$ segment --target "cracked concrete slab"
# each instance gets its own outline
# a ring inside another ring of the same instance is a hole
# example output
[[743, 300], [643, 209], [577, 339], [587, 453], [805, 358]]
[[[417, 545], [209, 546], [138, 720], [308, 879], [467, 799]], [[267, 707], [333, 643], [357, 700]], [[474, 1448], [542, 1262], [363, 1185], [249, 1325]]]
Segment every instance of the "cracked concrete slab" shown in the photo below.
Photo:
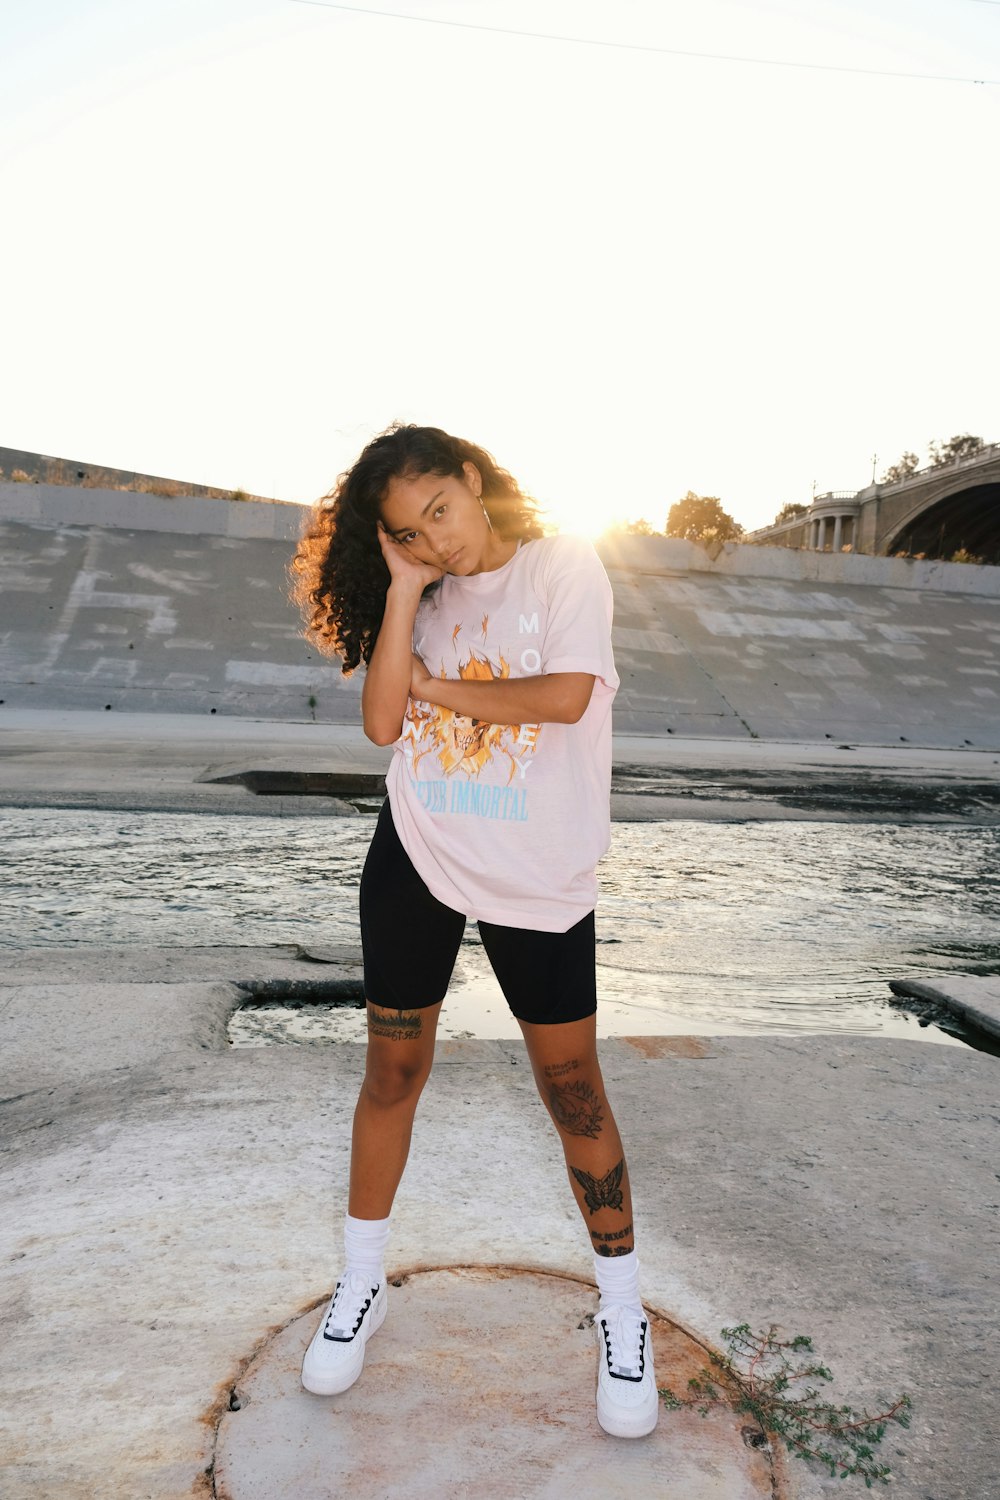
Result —
[[0, 1009], [6, 1039], [2, 1076], [4, 1093], [37, 1090], [90, 1079], [96, 1074], [125, 1072], [154, 1064], [177, 1048], [219, 1051], [226, 1045], [226, 1025], [242, 994], [234, 985], [169, 983], [119, 984], [105, 982], [86, 984], [32, 984], [4, 988]]
[[[230, 989], [218, 979], [168, 986], [52, 984], [9, 985], [0, 1112], [0, 1320], [6, 1352], [0, 1377], [0, 1492], [9, 1500], [89, 1500], [99, 1494], [167, 1500], [212, 1493], [216, 1422], [251, 1353], [327, 1296], [338, 1266], [351, 1117], [363, 1066], [362, 1047], [231, 1049], [221, 1034]], [[614, 1040], [601, 1044], [607, 1084], [627, 1142], [646, 1299], [707, 1344], [720, 1347], [720, 1329], [743, 1321], [809, 1335], [836, 1378], [829, 1397], [861, 1406], [908, 1392], [916, 1403], [910, 1431], [891, 1426], [884, 1448], [899, 1497], [990, 1500], [995, 1493], [994, 1352], [1000, 1328], [995, 1288], [1000, 1261], [1000, 1194], [995, 1155], [1000, 1089], [997, 1059], [967, 1049], [870, 1038], [727, 1037]], [[421, 1107], [390, 1241], [390, 1271], [445, 1263], [516, 1266], [590, 1282], [590, 1248], [567, 1189], [560, 1151], [517, 1041], [446, 1042]], [[699, 1434], [665, 1412], [660, 1437], [669, 1465], [697, 1462]], [[799, 1500], [844, 1491], [837, 1481], [793, 1462], [789, 1494]], [[468, 1439], [444, 1414], [435, 1415], [443, 1447]], [[604, 1494], [580, 1479], [580, 1498]], [[676, 1379], [668, 1357], [660, 1381]]]
[[1000, 1038], [1000, 975], [947, 975], [932, 982], [914, 980], [890, 981], [890, 987], [896, 994], [936, 1002], [962, 1020], [966, 1020], [994, 1037]]

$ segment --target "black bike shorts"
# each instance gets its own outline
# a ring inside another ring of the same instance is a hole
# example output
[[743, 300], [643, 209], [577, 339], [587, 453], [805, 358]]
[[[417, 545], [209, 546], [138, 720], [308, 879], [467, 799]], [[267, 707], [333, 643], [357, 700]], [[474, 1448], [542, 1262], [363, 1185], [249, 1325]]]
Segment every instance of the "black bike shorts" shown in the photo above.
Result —
[[[410, 1010], [426, 1008], [444, 1000], [466, 924], [466, 917], [437, 900], [422, 881], [398, 838], [387, 797], [382, 806], [363, 870], [360, 888], [360, 915], [366, 999], [379, 1007]], [[595, 913], [590, 912], [566, 932], [558, 933], [478, 922], [481, 940], [510, 1009], [517, 1019], [534, 1024], [558, 1024], [582, 1019], [596, 1013]]]

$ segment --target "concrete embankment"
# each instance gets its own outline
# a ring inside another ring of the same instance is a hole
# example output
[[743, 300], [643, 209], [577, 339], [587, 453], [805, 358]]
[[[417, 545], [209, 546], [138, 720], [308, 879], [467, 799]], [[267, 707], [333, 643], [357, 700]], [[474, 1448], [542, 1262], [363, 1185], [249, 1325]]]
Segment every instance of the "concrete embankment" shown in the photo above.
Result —
[[[284, 723], [222, 716], [4, 709], [0, 763], [0, 806], [94, 808], [111, 810], [234, 813], [330, 817], [372, 806], [391, 753], [368, 743], [358, 724]], [[743, 822], [763, 819], [989, 825], [1000, 822], [1000, 755], [989, 752], [691, 739], [616, 734], [611, 816], [620, 822], [693, 818]]]
[[[615, 711], [618, 731], [711, 738], [997, 749], [1000, 744], [1000, 569], [729, 545], [713, 556], [691, 543], [627, 536], [600, 544], [616, 598], [615, 648], [622, 684]], [[356, 723], [359, 687], [306, 644], [287, 596], [286, 567], [303, 517], [300, 507], [0, 483], [0, 694], [6, 706], [195, 713]]]

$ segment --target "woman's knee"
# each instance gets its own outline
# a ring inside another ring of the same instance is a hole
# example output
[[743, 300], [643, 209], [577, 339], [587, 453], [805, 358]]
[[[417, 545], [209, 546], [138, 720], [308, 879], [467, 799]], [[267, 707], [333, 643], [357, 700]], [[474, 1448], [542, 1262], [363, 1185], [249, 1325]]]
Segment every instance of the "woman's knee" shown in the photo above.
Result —
[[388, 1108], [412, 1099], [415, 1104], [430, 1073], [432, 1060], [428, 1057], [408, 1055], [395, 1055], [386, 1048], [373, 1049], [369, 1046], [364, 1085], [364, 1091], [369, 1101], [377, 1107]]
[[577, 1064], [566, 1069], [557, 1066], [542, 1069], [535, 1075], [539, 1093], [557, 1127], [564, 1136], [583, 1136], [596, 1140], [603, 1135], [606, 1127], [613, 1124], [613, 1116], [606, 1095], [600, 1070], [596, 1065], [592, 1068], [581, 1067]]

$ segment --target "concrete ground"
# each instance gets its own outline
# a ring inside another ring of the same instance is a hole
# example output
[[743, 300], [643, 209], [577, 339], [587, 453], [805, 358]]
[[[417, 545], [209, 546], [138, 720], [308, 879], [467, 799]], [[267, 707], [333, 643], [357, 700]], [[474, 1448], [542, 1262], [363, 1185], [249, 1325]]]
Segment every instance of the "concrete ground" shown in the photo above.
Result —
[[[233, 1471], [232, 1393], [270, 1351], [287, 1353], [337, 1272], [352, 1113], [364, 1062], [360, 1045], [234, 1048], [225, 1029], [243, 994], [225, 979], [190, 980], [164, 953], [134, 954], [128, 979], [9, 952], [0, 988], [5, 1043], [0, 1068], [0, 1327], [0, 1494], [7, 1500], [168, 1500], [228, 1493], [214, 1478], [219, 1425]], [[890, 1423], [880, 1453], [893, 1470], [892, 1493], [910, 1500], [994, 1500], [999, 1488], [993, 1360], [998, 1337], [1000, 1061], [970, 1048], [885, 1039], [820, 1036], [614, 1038], [601, 1044], [607, 1083], [627, 1144], [646, 1299], [670, 1324], [708, 1347], [723, 1348], [721, 1329], [742, 1323], [808, 1335], [836, 1379], [822, 1394], [873, 1413], [905, 1391], [915, 1403], [909, 1431]], [[444, 1357], [418, 1272], [437, 1267], [516, 1268], [589, 1282], [593, 1265], [552, 1130], [516, 1041], [444, 1041], [422, 1104], [390, 1242], [389, 1272], [412, 1279], [380, 1337], [380, 1361], [411, 1345], [422, 1318], [430, 1358]], [[264, 810], [247, 790], [193, 779], [243, 761], [378, 768], [385, 760], [353, 731], [237, 720], [17, 713], [0, 742], [0, 804], [196, 807]], [[851, 788], [861, 768], [915, 790], [931, 781], [956, 793], [997, 776], [993, 756], [952, 753], [818, 747], [618, 740], [615, 762], [673, 776], [682, 816], [692, 816], [690, 789], [717, 772], [719, 816], [747, 816], [729, 797], [746, 767], [804, 784], [821, 774]], [[740, 1500], [705, 1421], [688, 1413], [664, 1413], [655, 1442], [622, 1458], [630, 1494]], [[485, 1494], [472, 1453], [486, 1439], [431, 1385], [406, 1419], [434, 1431], [448, 1462], [439, 1495]], [[329, 1481], [313, 1495], [274, 1476], [260, 1492], [275, 1500], [335, 1497], [344, 1426], [333, 1406], [284, 1385], [296, 1436], [330, 1450]], [[480, 1417], [497, 1452], [497, 1494], [553, 1494], [484, 1401]], [[803, 1500], [856, 1488], [779, 1454], [771, 1494]], [[578, 1430], [569, 1422], [553, 1440], [581, 1500], [609, 1494], [605, 1471], [572, 1469]], [[580, 1367], [574, 1348], [518, 1330], [525, 1360], [550, 1360], [555, 1383]], [[592, 1444], [600, 1441], [579, 1391], [565, 1394]], [[634, 795], [672, 815], [664, 782]], [[483, 1373], [475, 1358], [459, 1363], [464, 1395]], [[656, 1374], [675, 1388], [685, 1371], [666, 1356]], [[782, 815], [780, 797], [766, 791], [756, 815]], [[371, 1473], [359, 1500], [392, 1494]], [[280, 814], [317, 799], [267, 799]], [[452, 1318], [465, 1317], [457, 1278]]]
[[[241, 1375], [220, 1422], [213, 1475], [217, 1494], [228, 1500], [268, 1500], [276, 1494], [317, 1497], [330, 1493], [332, 1437], [343, 1482], [339, 1492], [438, 1500], [441, 1495], [489, 1496], [491, 1500], [563, 1500], [568, 1494], [599, 1494], [612, 1500], [661, 1493], [665, 1475], [684, 1500], [772, 1500], [787, 1493], [783, 1480], [787, 1466], [757, 1425], [726, 1403], [705, 1414], [685, 1410], [638, 1442], [612, 1441], [594, 1421], [594, 1288], [570, 1276], [493, 1264], [424, 1269], [395, 1278], [388, 1289], [392, 1317], [387, 1335], [373, 1340], [366, 1354], [365, 1378], [337, 1399], [303, 1399], [300, 1374], [303, 1356], [321, 1315], [315, 1308], [271, 1338]], [[675, 1385], [701, 1374], [706, 1350], [673, 1322], [647, 1309], [654, 1370], [666, 1369]], [[451, 1432], [475, 1434], [475, 1441], [441, 1443], [443, 1412]]]
[[[216, 1432], [248, 1362], [268, 1339], [327, 1296], [337, 1268], [352, 1109], [364, 1061], [359, 1045], [238, 1049], [227, 1045], [226, 1021], [241, 997], [230, 983], [171, 983], [169, 968], [149, 966], [146, 983], [64, 983], [21, 978], [13, 955], [0, 994], [5, 1027], [0, 1199], [4, 1357], [0, 1374], [0, 1491], [7, 1500], [170, 1500], [212, 1494]], [[910, 1430], [891, 1424], [882, 1447], [896, 1494], [911, 1500], [992, 1500], [998, 1489], [993, 1359], [999, 1333], [1000, 1195], [995, 1146], [1000, 1097], [997, 1059], [972, 1050], [875, 1039], [730, 1037], [619, 1039], [602, 1043], [607, 1085], [628, 1145], [646, 1301], [705, 1345], [722, 1348], [721, 1329], [742, 1322], [809, 1335], [835, 1378], [828, 1397], [873, 1411], [905, 1392], [915, 1403]], [[521, 1267], [589, 1281], [593, 1272], [586, 1236], [570, 1196], [555, 1135], [536, 1095], [519, 1042], [442, 1042], [396, 1211], [388, 1266], [394, 1276], [433, 1266]], [[655, 1447], [628, 1459], [634, 1494], [742, 1500], [742, 1491], [710, 1487], [720, 1451], [701, 1417], [664, 1412]], [[478, 1436], [428, 1397], [419, 1417], [435, 1431], [449, 1465], [441, 1496], [488, 1492], [464, 1487]], [[294, 1397], [295, 1431], [339, 1462], [334, 1404], [301, 1394]], [[792, 1459], [775, 1493], [802, 1498], [847, 1492], [837, 1481]], [[424, 1315], [417, 1289], [379, 1336], [385, 1360]], [[492, 1430], [513, 1494], [550, 1494]], [[524, 1359], [565, 1362], [550, 1338], [536, 1348], [520, 1329]], [[596, 1439], [587, 1399], [572, 1395], [589, 1444]], [[608, 1493], [596, 1476], [573, 1478], [579, 1497]], [[276, 1482], [272, 1500], [313, 1500]], [[461, 1364], [463, 1388], [478, 1378], [475, 1358]], [[426, 1321], [429, 1355], [439, 1363], [434, 1320]], [[659, 1382], [676, 1386], [682, 1372], [658, 1365]], [[404, 1495], [372, 1484], [357, 1496]], [[576, 1432], [568, 1425], [561, 1440], [572, 1455]], [[565, 1368], [582, 1368], [567, 1344]]]

